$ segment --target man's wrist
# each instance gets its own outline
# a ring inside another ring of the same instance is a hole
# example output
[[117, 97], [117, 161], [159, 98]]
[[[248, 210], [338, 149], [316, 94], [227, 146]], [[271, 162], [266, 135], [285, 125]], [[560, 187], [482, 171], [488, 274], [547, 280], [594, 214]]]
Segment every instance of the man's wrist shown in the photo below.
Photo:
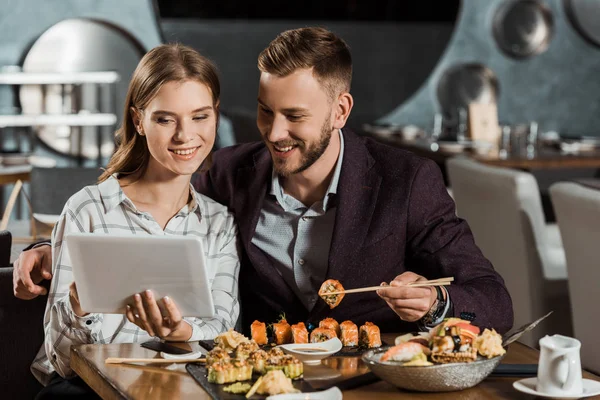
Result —
[[439, 286], [435, 286], [436, 293], [436, 297], [432, 305], [426, 314], [422, 317], [421, 322], [426, 326], [430, 326], [437, 323], [441, 319], [442, 319], [447, 309], [447, 302], [449, 301], [447, 296], [447, 292]]

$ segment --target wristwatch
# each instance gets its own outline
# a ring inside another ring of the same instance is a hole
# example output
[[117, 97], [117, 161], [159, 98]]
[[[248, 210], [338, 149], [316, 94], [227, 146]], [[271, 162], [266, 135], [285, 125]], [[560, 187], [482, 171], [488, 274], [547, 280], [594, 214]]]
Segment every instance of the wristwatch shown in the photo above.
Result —
[[432, 305], [426, 314], [422, 317], [422, 321], [426, 326], [431, 325], [436, 322], [442, 315], [445, 309], [446, 305], [446, 301], [444, 298], [442, 290], [440, 286], [435, 286], [436, 292], [437, 292], [437, 296]]

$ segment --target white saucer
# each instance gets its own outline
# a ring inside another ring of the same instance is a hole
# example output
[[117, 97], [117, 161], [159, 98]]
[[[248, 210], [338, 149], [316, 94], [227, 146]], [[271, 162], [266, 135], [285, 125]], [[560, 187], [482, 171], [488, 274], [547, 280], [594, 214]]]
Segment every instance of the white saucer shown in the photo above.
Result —
[[203, 357], [205, 355], [206, 351], [199, 350], [201, 351], [192, 352], [181, 354], [174, 354], [162, 352], [160, 352], [161, 357], [167, 359], [194, 359]]
[[522, 379], [513, 383], [513, 387], [519, 391], [536, 396], [545, 398], [564, 399], [576, 399], [598, 395], [600, 394], [600, 382], [587, 379], [583, 379], [583, 393], [575, 395], [551, 395], [539, 392], [536, 390], [537, 378], [530, 378]]
[[339, 388], [333, 387], [327, 390], [322, 391], [303, 393], [283, 394], [271, 396], [267, 397], [267, 400], [342, 400], [343, 396]]

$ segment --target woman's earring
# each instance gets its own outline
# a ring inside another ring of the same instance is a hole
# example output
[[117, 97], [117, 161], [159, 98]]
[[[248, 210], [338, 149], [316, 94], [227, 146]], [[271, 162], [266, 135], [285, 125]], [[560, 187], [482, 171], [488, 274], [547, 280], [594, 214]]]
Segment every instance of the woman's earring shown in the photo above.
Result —
[[140, 130], [138, 130], [137, 133], [141, 136], [145, 136], [143, 132]]

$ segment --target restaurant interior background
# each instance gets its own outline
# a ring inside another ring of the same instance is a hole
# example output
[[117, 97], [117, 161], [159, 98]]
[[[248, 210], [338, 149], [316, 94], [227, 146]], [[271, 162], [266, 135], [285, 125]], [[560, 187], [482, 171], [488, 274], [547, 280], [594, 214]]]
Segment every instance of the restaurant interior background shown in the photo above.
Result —
[[[465, 113], [471, 103], [497, 104], [498, 123], [509, 131], [524, 129], [542, 139], [553, 140], [563, 150], [581, 138], [599, 148], [600, 107], [598, 69], [600, 62], [600, 2], [581, 0], [426, 0], [412, 1], [372, 0], [367, 2], [348, 0], [298, 2], [223, 0], [217, 2], [176, 0], [0, 0], [0, 155], [2, 162], [0, 176], [26, 176], [34, 181], [34, 172], [73, 168], [97, 171], [99, 166], [105, 165], [113, 150], [113, 134], [120, 121], [128, 78], [145, 51], [161, 43], [177, 41], [191, 46], [216, 62], [222, 77], [221, 109], [224, 116], [217, 145], [222, 146], [260, 139], [255, 124], [258, 71], [256, 65], [257, 54], [281, 31], [299, 26], [323, 25], [343, 37], [351, 47], [354, 67], [352, 93], [356, 102], [348, 126], [359, 133], [397, 144], [398, 138], [415, 133], [429, 145], [437, 141], [460, 142], [468, 132]], [[38, 174], [38, 186], [26, 182], [24, 188], [32, 199], [33, 212], [51, 214], [60, 213], [61, 200], [50, 206], [54, 199], [67, 198], [88, 175], [70, 172]], [[553, 222], [548, 187], [559, 180], [597, 177], [598, 167], [582, 164], [574, 168], [527, 168], [538, 183], [548, 222]], [[22, 196], [10, 219], [29, 219], [27, 202]], [[7, 178], [1, 186], [3, 210], [15, 183]], [[434, 159], [438, 147], [426, 149]], [[60, 74], [49, 80], [45, 72]]]

